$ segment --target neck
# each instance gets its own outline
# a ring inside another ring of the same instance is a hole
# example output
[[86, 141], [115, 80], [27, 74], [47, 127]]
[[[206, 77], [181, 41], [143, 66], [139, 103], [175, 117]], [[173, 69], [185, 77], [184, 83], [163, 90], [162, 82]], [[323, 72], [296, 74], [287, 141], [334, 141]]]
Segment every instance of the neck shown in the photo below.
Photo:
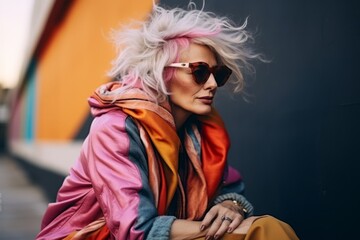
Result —
[[183, 109], [173, 105], [171, 105], [172, 113], [174, 120], [177, 131], [178, 130], [182, 127], [191, 114], [187, 111]]

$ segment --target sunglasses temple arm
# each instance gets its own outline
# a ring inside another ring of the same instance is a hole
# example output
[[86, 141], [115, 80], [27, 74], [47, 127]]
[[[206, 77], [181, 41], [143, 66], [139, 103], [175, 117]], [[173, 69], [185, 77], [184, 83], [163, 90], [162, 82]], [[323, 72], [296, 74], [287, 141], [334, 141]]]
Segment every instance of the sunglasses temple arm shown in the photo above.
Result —
[[173, 63], [167, 66], [172, 67], [186, 68], [189, 68], [190, 64], [188, 63]]

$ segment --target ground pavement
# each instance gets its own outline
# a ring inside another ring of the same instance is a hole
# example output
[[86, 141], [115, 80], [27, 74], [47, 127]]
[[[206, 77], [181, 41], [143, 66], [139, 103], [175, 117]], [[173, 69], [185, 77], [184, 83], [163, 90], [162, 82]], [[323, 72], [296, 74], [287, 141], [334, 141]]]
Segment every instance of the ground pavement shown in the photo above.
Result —
[[42, 216], [47, 206], [47, 201], [40, 188], [29, 181], [24, 171], [12, 158], [5, 155], [0, 155], [0, 240], [34, 240], [39, 230]]

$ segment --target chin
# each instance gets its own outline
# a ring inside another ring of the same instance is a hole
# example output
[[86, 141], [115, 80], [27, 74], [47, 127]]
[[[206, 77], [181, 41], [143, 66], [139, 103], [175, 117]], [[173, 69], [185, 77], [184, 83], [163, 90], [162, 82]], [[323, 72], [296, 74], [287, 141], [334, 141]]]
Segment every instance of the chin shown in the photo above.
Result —
[[211, 105], [207, 105], [206, 107], [202, 107], [195, 110], [197, 111], [193, 111], [194, 114], [199, 115], [206, 115], [210, 113], [212, 108], [211, 109]]

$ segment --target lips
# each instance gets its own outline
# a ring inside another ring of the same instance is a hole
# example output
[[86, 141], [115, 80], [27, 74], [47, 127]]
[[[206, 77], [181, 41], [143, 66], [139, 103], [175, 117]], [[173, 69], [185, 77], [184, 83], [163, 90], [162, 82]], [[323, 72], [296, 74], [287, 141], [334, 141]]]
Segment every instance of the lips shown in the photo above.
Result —
[[198, 98], [202, 103], [207, 104], [212, 104], [213, 98], [212, 96], [203, 96], [205, 97], [200, 97]]
[[211, 96], [206, 96], [198, 98], [201, 99], [211, 100], [214, 98]]

